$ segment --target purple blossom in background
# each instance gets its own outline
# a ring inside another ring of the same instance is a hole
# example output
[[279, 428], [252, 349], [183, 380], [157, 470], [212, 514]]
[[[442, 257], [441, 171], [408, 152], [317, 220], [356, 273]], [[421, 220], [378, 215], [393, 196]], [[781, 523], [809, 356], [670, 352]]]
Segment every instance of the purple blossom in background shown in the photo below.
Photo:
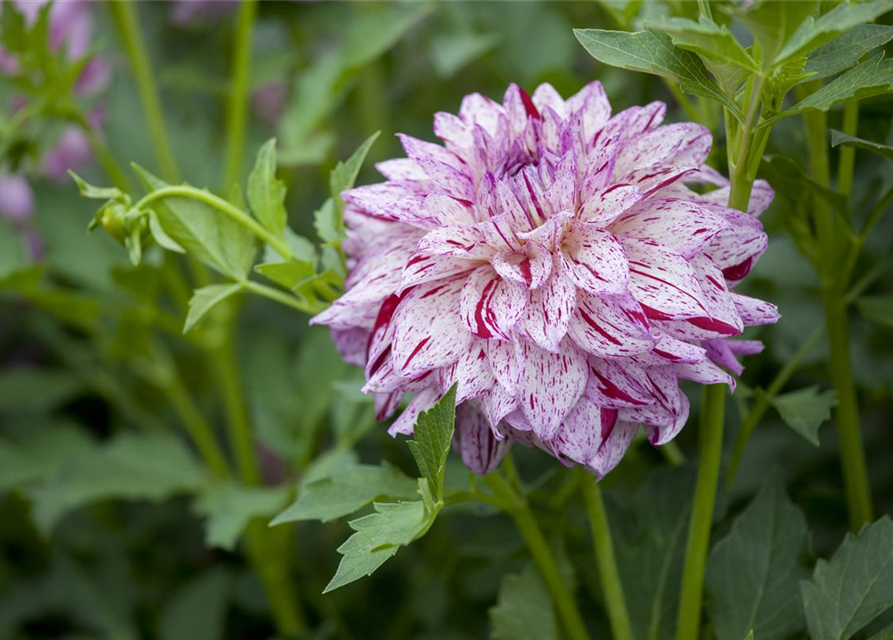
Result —
[[[602, 477], [619, 462], [641, 423], [655, 447], [674, 439], [687, 420], [690, 405], [677, 380], [735, 385], [733, 378], [716, 364], [740, 372], [735, 355], [756, 352], [759, 343], [727, 341], [747, 326], [774, 323], [779, 317], [775, 306], [731, 291], [767, 247], [767, 238], [756, 216], [768, 207], [774, 194], [765, 181], [756, 182], [748, 214], [727, 208], [728, 181], [704, 164], [713, 141], [707, 128], [691, 123], [661, 125], [666, 107], [662, 102], [631, 108], [614, 115], [600, 83], [592, 83], [565, 102], [549, 84], [541, 85], [532, 96], [512, 85], [501, 105], [475, 93], [464, 98], [458, 116], [438, 112], [433, 128], [445, 147], [400, 135], [407, 157], [376, 165], [388, 181], [344, 192], [348, 238], [344, 246], [352, 262], [345, 295], [311, 322], [328, 325], [345, 360], [366, 368], [365, 391], [374, 393], [379, 420], [392, 416], [407, 392], [415, 395], [390, 432], [410, 434], [418, 413], [431, 407], [452, 384], [458, 383], [457, 437], [465, 463], [478, 474], [494, 470], [512, 441], [542, 448], [566, 464], [580, 464]], [[712, 184], [719, 188], [700, 196], [686, 184]]]
[[10, 175], [0, 175], [0, 217], [16, 224], [23, 224], [33, 215], [35, 204], [34, 194], [28, 181], [21, 175], [12, 174]]
[[284, 111], [288, 92], [288, 88], [285, 82], [275, 81], [270, 81], [255, 88], [251, 96], [251, 100], [253, 109], [258, 118], [268, 124], [273, 125], [279, 120]]
[[238, 6], [238, 0], [173, 0], [172, 4], [171, 19], [174, 24], [183, 27], [204, 20], [212, 20], [226, 15], [234, 11]]

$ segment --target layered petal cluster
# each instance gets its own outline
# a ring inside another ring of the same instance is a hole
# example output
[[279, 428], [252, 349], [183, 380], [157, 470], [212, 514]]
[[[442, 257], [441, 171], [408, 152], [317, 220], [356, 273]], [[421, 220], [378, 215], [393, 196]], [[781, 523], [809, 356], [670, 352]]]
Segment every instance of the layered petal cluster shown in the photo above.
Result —
[[727, 340], [749, 326], [776, 322], [776, 307], [733, 290], [768, 246], [758, 216], [774, 196], [766, 182], [756, 182], [748, 213], [728, 209], [729, 182], [705, 164], [712, 142], [709, 130], [692, 123], [662, 125], [666, 105], [658, 102], [613, 114], [601, 84], [594, 82], [566, 101], [547, 83], [531, 95], [513, 84], [500, 104], [475, 93], [464, 98], [458, 115], [436, 113], [433, 129], [443, 146], [400, 135], [407, 156], [377, 165], [387, 181], [344, 192], [349, 237], [344, 246], [352, 262], [345, 295], [311, 322], [328, 325], [345, 360], [365, 368], [367, 392], [374, 393], [380, 420], [394, 414], [407, 392], [413, 397], [390, 431], [410, 434], [417, 415], [434, 404], [453, 384], [458, 384], [457, 439], [467, 465], [479, 474], [493, 470], [513, 440], [543, 449], [567, 464], [581, 464], [601, 477], [618, 463], [641, 424], [656, 447], [673, 439], [686, 422], [690, 406], [677, 381], [735, 384], [728, 371], [741, 373], [736, 355], [758, 351], [760, 343]]

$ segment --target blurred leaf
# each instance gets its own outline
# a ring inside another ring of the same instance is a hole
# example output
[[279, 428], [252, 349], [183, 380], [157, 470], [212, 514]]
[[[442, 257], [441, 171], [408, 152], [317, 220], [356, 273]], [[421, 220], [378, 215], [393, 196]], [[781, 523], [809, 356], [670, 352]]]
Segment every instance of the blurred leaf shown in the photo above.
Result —
[[27, 491], [33, 502], [33, 513], [35, 521], [44, 534], [49, 534], [61, 518], [70, 511], [94, 502], [109, 499], [140, 500], [160, 500], [176, 493], [195, 490], [205, 483], [205, 475], [200, 465], [177, 437], [166, 433], [123, 433], [104, 446], [70, 461], [45, 482]]
[[320, 239], [326, 243], [332, 243], [339, 239], [341, 231], [341, 221], [339, 217], [335, 206], [334, 199], [330, 197], [323, 204], [314, 214], [314, 227]]
[[440, 78], [447, 79], [452, 78], [457, 72], [470, 63], [478, 59], [499, 44], [500, 38], [498, 34], [490, 33], [459, 32], [434, 35], [431, 41], [431, 61], [436, 73]]
[[0, 280], [28, 267], [29, 261], [26, 253], [24, 240], [6, 220], [0, 218]]
[[815, 51], [810, 55], [803, 72], [811, 75], [810, 80], [825, 78], [834, 75], [855, 65], [867, 53], [893, 39], [893, 26], [868, 24], [858, 26], [843, 33]]
[[838, 5], [817, 19], [809, 16], [801, 23], [797, 30], [787, 42], [775, 60], [776, 65], [793, 57], [807, 54], [838, 36], [864, 23], [869, 22], [893, 8], [893, 0], [880, 0], [873, 2], [866, 2], [855, 4], [847, 2]]
[[880, 54], [856, 66], [783, 112], [779, 117], [785, 117], [811, 110], [827, 111], [834, 106], [853, 100], [866, 98], [884, 94], [893, 91], [893, 61], [884, 59], [884, 53]]
[[883, 294], [885, 295], [867, 296], [858, 299], [856, 305], [860, 313], [867, 319], [883, 326], [893, 328], [893, 294]]
[[628, 28], [638, 13], [643, 4], [643, 0], [597, 0], [598, 4], [610, 14], [616, 22], [624, 28]]
[[442, 500], [446, 462], [451, 447], [455, 425], [456, 397], [456, 384], [429, 410], [419, 414], [414, 430], [414, 436], [408, 445], [422, 475], [427, 481], [432, 496], [438, 501]]
[[396, 503], [374, 503], [375, 513], [350, 522], [350, 527], [356, 532], [337, 550], [343, 556], [335, 575], [326, 587], [324, 594], [371, 574], [395, 554], [401, 546], [406, 546], [425, 533], [433, 521], [434, 514], [428, 513], [422, 501]]
[[294, 503], [273, 519], [271, 526], [289, 522], [307, 520], [318, 520], [326, 522], [351, 514], [377, 500], [411, 500], [418, 496], [418, 486], [416, 480], [408, 477], [398, 469], [385, 462], [381, 466], [361, 465], [353, 466], [316, 481], [302, 484], [299, 496]]
[[189, 302], [188, 312], [183, 329], [183, 333], [187, 333], [210, 311], [221, 302], [242, 290], [242, 285], [238, 283], [233, 284], [219, 284], [209, 285], [195, 290]]
[[515, 640], [521, 638], [535, 638], [539, 640], [557, 640], [561, 638], [551, 596], [534, 564], [528, 564], [520, 574], [505, 576], [501, 581], [497, 605], [491, 608], [489, 612], [491, 627], [490, 640]]
[[355, 69], [369, 64], [394, 46], [408, 31], [433, 10], [433, 6], [419, 5], [382, 5], [378, 10], [357, 14], [348, 24], [342, 53], [344, 68]]
[[836, 393], [833, 389], [820, 392], [818, 386], [813, 386], [776, 396], [770, 399], [771, 404], [777, 411], [787, 425], [809, 442], [815, 446], [819, 446], [818, 429], [825, 422], [830, 419], [831, 410], [837, 403]]
[[99, 637], [109, 640], [135, 640], [140, 637], [130, 616], [130, 612], [124, 608], [118, 598], [104, 590], [102, 584], [78, 565], [61, 550], [56, 550], [50, 574], [26, 581], [21, 581], [5, 593], [0, 603], [0, 638], [19, 638], [15, 630], [34, 620], [46, 619], [48, 614], [64, 614], [83, 628], [97, 631]]
[[223, 568], [215, 568], [191, 580], [175, 592], [165, 605], [160, 615], [158, 636], [159, 640], [218, 640], [225, 636], [225, 616], [233, 585], [232, 576]]
[[614, 532], [615, 548], [624, 592], [631, 595], [626, 599], [635, 638], [675, 639], [676, 607], [679, 597], [678, 583], [681, 579], [690, 508], [690, 499], [694, 486], [694, 477], [690, 469], [680, 468], [664, 469], [652, 474], [647, 483], [632, 499], [624, 501], [622, 509], [612, 508], [609, 514]]
[[812, 578], [801, 582], [801, 589], [810, 636], [814, 640], [847, 640], [893, 605], [893, 520], [885, 516], [877, 521], [864, 527], [857, 538], [850, 533], [829, 561], [819, 559]]
[[871, 636], [868, 640], [893, 640], [893, 623], [891, 623]]
[[23, 366], [0, 371], [0, 409], [11, 411], [29, 411], [47, 413], [85, 391], [85, 384], [82, 378], [71, 371], [58, 369], [43, 369], [31, 366]]
[[888, 159], [893, 160], [893, 146], [886, 145], [866, 140], [848, 135], [836, 130], [831, 130], [831, 143], [833, 148], [842, 145], [847, 146], [851, 146], [870, 151]]
[[[236, 280], [243, 280], [250, 269], [255, 255], [254, 237], [249, 231], [235, 221], [204, 203], [190, 198], [174, 197], [154, 202], [153, 208], [165, 233], [189, 253], [208, 266]], [[135, 169], [150, 192], [169, 186], [142, 168], [135, 165]]]
[[708, 609], [718, 640], [740, 640], [750, 632], [762, 640], [783, 640], [801, 631], [805, 627], [797, 585], [807, 573], [800, 563], [807, 550], [808, 529], [804, 516], [787, 497], [780, 477], [776, 474], [734, 522], [728, 534], [716, 543], [710, 554], [706, 571], [706, 588], [709, 594]]
[[677, 81], [682, 91], [719, 101], [737, 114], [741, 113], [738, 105], [725, 94], [710, 77], [703, 63], [697, 55], [674, 46], [669, 36], [646, 31], [632, 33], [592, 29], [577, 29], [573, 32], [582, 45], [594, 58], [605, 64], [630, 70], [654, 74]]
[[248, 487], [230, 483], [215, 483], [198, 495], [194, 503], [194, 511], [206, 520], [205, 543], [211, 547], [218, 547], [232, 551], [249, 522], [255, 518], [267, 518], [281, 509], [289, 498], [290, 490], [287, 486]]
[[255, 165], [248, 178], [248, 184], [247, 195], [252, 211], [262, 225], [277, 236], [282, 236], [287, 220], [287, 213], [285, 207], [286, 188], [283, 182], [276, 177], [276, 142], [275, 138], [266, 142], [258, 151]]
[[20, 487], [26, 484], [42, 480], [51, 475], [68, 460], [77, 458], [95, 446], [85, 430], [75, 425], [63, 423], [38, 423], [31, 425], [33, 432], [27, 440], [20, 442], [0, 441], [0, 492]]

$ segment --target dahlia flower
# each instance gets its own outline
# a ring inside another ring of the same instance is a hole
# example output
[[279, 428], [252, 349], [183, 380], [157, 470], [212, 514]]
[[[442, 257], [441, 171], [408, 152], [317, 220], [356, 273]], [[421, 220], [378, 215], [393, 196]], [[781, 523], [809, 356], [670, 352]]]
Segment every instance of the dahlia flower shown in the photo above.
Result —
[[[547, 83], [530, 95], [511, 85], [501, 105], [475, 93], [464, 98], [458, 116], [438, 112], [433, 130], [444, 146], [400, 135], [407, 157], [377, 164], [386, 181], [345, 191], [347, 238], [343, 246], [351, 261], [346, 293], [311, 322], [328, 325], [344, 359], [365, 368], [365, 392], [374, 393], [379, 420], [392, 416], [407, 393], [415, 394], [390, 431], [409, 435], [419, 413], [431, 407], [453, 384], [457, 384], [456, 444], [470, 469], [483, 474], [495, 468], [513, 441], [541, 448], [568, 465], [579, 464], [601, 477], [619, 462], [641, 424], [655, 447], [674, 439], [686, 421], [690, 406], [677, 381], [735, 384], [730, 374], [742, 371], [735, 355], [759, 351], [759, 342], [727, 340], [747, 326], [774, 323], [779, 317], [775, 306], [733, 291], [768, 245], [758, 218], [774, 196], [766, 182], [757, 181], [747, 214], [727, 208], [728, 181], [704, 164], [713, 141], [707, 128], [691, 123], [661, 125], [667, 107], [659, 101], [613, 114], [600, 82], [594, 82], [566, 101]], [[707, 185], [703, 194], [688, 188], [693, 184]]]

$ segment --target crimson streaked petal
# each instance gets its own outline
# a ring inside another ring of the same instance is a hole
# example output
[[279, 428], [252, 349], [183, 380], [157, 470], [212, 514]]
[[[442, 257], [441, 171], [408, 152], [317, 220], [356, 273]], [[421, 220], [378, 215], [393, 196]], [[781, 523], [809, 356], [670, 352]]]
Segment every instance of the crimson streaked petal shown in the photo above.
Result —
[[613, 358], [627, 357], [649, 350], [654, 342], [649, 329], [649, 324], [639, 303], [629, 294], [614, 296], [597, 296], [579, 291], [577, 299], [577, 309], [568, 327], [568, 336], [584, 351], [597, 356]]
[[456, 438], [463, 462], [476, 474], [483, 475], [490, 473], [497, 467], [509, 450], [511, 445], [511, 440], [496, 437], [484, 416], [476, 409], [466, 402], [456, 408]]
[[543, 440], [549, 440], [554, 436], [567, 414], [581, 397], [586, 384], [587, 368], [585, 355], [567, 339], [563, 342], [558, 353], [550, 353], [522, 339], [514, 345], [521, 355], [520, 359], [523, 367], [517, 391], [519, 405], [534, 431]]
[[565, 237], [559, 257], [564, 271], [576, 286], [592, 294], [601, 295], [617, 295], [625, 292], [629, 284], [629, 268], [626, 254], [622, 246], [612, 233], [590, 224], [575, 224], [571, 232]]

